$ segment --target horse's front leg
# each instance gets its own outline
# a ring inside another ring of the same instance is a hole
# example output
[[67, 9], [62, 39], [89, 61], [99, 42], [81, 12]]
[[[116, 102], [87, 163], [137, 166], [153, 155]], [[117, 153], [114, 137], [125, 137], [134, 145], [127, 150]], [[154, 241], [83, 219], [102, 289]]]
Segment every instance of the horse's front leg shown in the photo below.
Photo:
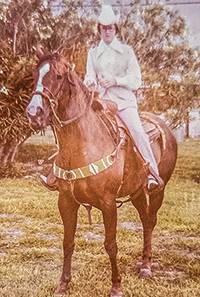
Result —
[[59, 198], [58, 203], [59, 211], [63, 222], [64, 228], [64, 235], [63, 246], [64, 258], [62, 274], [60, 280], [60, 282], [55, 292], [57, 294], [63, 294], [67, 289], [68, 283], [70, 282], [71, 278], [71, 260], [74, 249], [74, 239], [77, 223], [77, 214], [79, 206], [73, 199], [72, 197], [67, 196], [64, 194], [59, 194]]
[[163, 190], [162, 192], [155, 194], [150, 197], [150, 201], [149, 210], [147, 213], [147, 207], [146, 200], [145, 196], [138, 197], [138, 198], [132, 201], [133, 204], [137, 209], [138, 210], [143, 227], [143, 249], [142, 262], [139, 268], [139, 273], [140, 277], [145, 278], [151, 277], [152, 275], [151, 265], [152, 255], [152, 234], [157, 221], [157, 212], [161, 205], [163, 200], [164, 192]]
[[102, 208], [103, 217], [105, 229], [105, 240], [104, 245], [110, 259], [112, 271], [112, 286], [110, 294], [110, 297], [122, 297], [121, 284], [121, 277], [118, 270], [117, 263], [117, 253], [118, 249], [117, 248], [116, 237], [117, 215], [117, 210], [115, 201], [110, 201], [110, 203], [109, 204], [109, 199], [110, 198], [106, 197], [106, 202], [103, 203]]

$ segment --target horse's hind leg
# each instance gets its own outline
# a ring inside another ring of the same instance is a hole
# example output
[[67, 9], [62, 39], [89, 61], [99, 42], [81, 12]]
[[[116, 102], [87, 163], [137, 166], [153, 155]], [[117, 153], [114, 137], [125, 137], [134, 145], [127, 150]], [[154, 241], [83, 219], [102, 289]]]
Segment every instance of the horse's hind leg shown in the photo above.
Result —
[[66, 197], [66, 195], [59, 194], [58, 206], [59, 208], [60, 213], [64, 226], [64, 233], [63, 248], [64, 256], [63, 269], [60, 281], [60, 283], [57, 288], [55, 292], [57, 294], [62, 294], [66, 291], [69, 281], [70, 283], [71, 277], [71, 260], [74, 249], [74, 239], [77, 223], [77, 213], [79, 206], [73, 199], [74, 198]]
[[142, 264], [140, 268], [140, 277], [144, 277], [143, 278], [152, 276], [151, 268], [152, 248], [152, 233], [157, 221], [157, 212], [161, 205], [163, 200], [164, 194], [164, 189], [163, 191], [150, 196], [150, 203], [148, 211], [147, 208], [147, 204], [145, 196], [143, 195], [134, 200], [133, 198], [132, 202], [133, 204], [136, 208], [138, 210], [143, 227], [143, 247]]
[[117, 263], [117, 248], [116, 237], [117, 215], [117, 210], [115, 201], [112, 201], [110, 204], [107, 198], [106, 200], [107, 201], [103, 203], [102, 208], [103, 217], [105, 229], [105, 240], [104, 245], [107, 252], [108, 253], [111, 264], [112, 272], [112, 288], [109, 296], [112, 297], [120, 297], [122, 296], [121, 285], [121, 277], [118, 270]]

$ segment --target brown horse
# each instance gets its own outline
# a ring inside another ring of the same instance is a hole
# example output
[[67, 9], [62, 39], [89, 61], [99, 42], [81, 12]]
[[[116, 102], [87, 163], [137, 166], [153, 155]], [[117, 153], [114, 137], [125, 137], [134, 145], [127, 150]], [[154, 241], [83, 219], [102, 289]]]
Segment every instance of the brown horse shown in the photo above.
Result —
[[[141, 178], [136, 157], [131, 140], [128, 136], [125, 144], [119, 140], [115, 141], [105, 123], [92, 106], [94, 100], [74, 71], [67, 62], [65, 57], [58, 54], [44, 56], [38, 52], [39, 62], [36, 72], [35, 86], [31, 101], [27, 108], [27, 114], [31, 125], [36, 129], [43, 129], [50, 124], [54, 126], [59, 146], [59, 151], [54, 164], [54, 173], [58, 178], [59, 199], [58, 204], [64, 227], [64, 239], [63, 243], [64, 257], [62, 275], [56, 293], [60, 294], [66, 291], [69, 282], [71, 278], [71, 259], [74, 248], [74, 239], [77, 222], [77, 214], [80, 204], [88, 204], [102, 210], [105, 232], [105, 247], [110, 259], [112, 270], [112, 285], [110, 296], [115, 297], [122, 296], [121, 279], [116, 260], [117, 252], [116, 234], [117, 214], [116, 197], [129, 195], [132, 203], [138, 211], [142, 222], [143, 228], [144, 243], [140, 276], [144, 277], [151, 276], [151, 250], [152, 232], [156, 224], [157, 212], [163, 202], [164, 189], [149, 196], [149, 203], [142, 188], [138, 189], [141, 185]], [[172, 133], [165, 123], [156, 116], [151, 116], [152, 121], [157, 123], [162, 133], [165, 144], [160, 155], [159, 172], [166, 185], [174, 169], [177, 155], [177, 143]], [[161, 151], [157, 144], [157, 150]]]

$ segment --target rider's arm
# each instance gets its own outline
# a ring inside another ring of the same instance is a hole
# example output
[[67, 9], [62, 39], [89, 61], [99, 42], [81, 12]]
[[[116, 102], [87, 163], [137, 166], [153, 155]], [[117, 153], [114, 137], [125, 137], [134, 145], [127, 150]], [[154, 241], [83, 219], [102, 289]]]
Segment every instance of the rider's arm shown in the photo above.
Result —
[[97, 80], [94, 64], [92, 54], [93, 49], [90, 49], [88, 53], [86, 68], [86, 72], [84, 80], [85, 85], [89, 87], [94, 86], [98, 85], [97, 84]]
[[126, 71], [126, 75], [121, 77], [115, 77], [116, 83], [119, 87], [120, 86], [126, 87], [132, 90], [137, 90], [141, 85], [141, 72], [139, 64], [134, 52], [132, 49], [133, 48], [128, 47], [127, 52], [128, 58], [128, 62]]

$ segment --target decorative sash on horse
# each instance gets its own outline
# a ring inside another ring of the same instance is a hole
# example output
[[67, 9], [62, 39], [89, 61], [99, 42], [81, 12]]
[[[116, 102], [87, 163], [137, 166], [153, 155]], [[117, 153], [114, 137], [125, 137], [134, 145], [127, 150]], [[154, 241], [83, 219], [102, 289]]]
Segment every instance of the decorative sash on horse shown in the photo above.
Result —
[[53, 167], [53, 172], [55, 176], [61, 179], [67, 180], [70, 181], [80, 179], [99, 174], [101, 172], [112, 166], [116, 159], [117, 154], [124, 142], [124, 139], [122, 138], [119, 143], [116, 149], [110, 154], [100, 159], [85, 166], [78, 168], [67, 170], [60, 167], [54, 162]]
[[54, 163], [53, 170], [54, 175], [59, 178], [66, 180], [73, 180], [85, 178], [90, 176], [95, 175], [103, 171], [108, 168], [114, 163], [115, 157], [115, 152], [113, 152], [113, 153], [101, 159], [83, 167], [78, 168], [74, 169], [66, 170], [62, 168], [61, 168]]

